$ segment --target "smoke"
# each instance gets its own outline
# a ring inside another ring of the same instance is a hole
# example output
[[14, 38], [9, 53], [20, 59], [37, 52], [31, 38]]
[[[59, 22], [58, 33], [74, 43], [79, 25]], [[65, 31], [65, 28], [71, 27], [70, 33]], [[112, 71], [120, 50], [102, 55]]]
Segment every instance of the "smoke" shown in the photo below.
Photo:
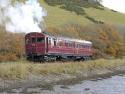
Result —
[[25, 33], [32, 32], [40, 32], [42, 31], [40, 27], [38, 26], [44, 23], [44, 19], [43, 19], [47, 14], [47, 13], [40, 5], [37, 1], [38, 0], [29, 0], [23, 3], [17, 2], [13, 4], [11, 0], [0, 0], [0, 25], [5, 27], [6, 31], [13, 32], [27, 32]]

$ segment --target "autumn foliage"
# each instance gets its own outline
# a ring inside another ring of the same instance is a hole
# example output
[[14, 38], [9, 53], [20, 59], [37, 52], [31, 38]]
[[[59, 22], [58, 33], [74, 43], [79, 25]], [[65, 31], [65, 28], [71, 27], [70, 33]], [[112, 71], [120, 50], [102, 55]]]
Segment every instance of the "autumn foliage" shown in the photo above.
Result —
[[19, 59], [20, 57], [21, 59], [24, 54], [24, 34], [17, 33], [13, 33], [7, 32], [2, 28], [0, 28], [0, 62], [3, 61], [15, 61]]
[[[86, 26], [81, 26], [77, 24], [69, 24], [71, 25], [66, 25], [61, 27], [61, 28], [57, 30], [56, 28], [56, 32], [58, 32], [54, 35], [59, 34], [61, 35], [59, 36], [66, 36], [76, 38], [92, 41], [93, 45], [93, 53], [95, 58], [99, 58], [102, 57], [106, 58], [113, 57], [121, 57], [125, 55], [125, 46], [123, 37], [115, 28], [115, 27], [109, 24], [93, 24]], [[48, 31], [50, 34], [54, 34], [54, 32], [55, 32], [53, 28], [49, 28]]]

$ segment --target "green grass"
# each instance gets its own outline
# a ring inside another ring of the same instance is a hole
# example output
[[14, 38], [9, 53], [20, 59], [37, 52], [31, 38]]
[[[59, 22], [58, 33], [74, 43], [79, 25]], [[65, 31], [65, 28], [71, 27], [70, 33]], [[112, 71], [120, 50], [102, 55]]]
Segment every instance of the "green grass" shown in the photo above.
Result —
[[121, 34], [123, 35], [123, 36], [125, 40], [125, 25], [114, 24], [114, 25]]
[[117, 12], [113, 12], [107, 8], [104, 9], [106, 10], [101, 10], [93, 8], [86, 8], [86, 13], [92, 17], [98, 20], [100, 20], [108, 23], [115, 24], [124, 24], [125, 23], [125, 19], [124, 18], [125, 14], [124, 14]]
[[68, 11], [65, 10], [58, 7], [55, 7], [47, 5], [43, 0], [40, 0], [42, 6], [46, 9], [48, 14], [45, 18], [45, 22], [47, 26], [53, 26], [51, 27], [55, 26], [53, 27], [58, 26], [59, 26], [69, 23], [69, 24], [72, 23], [76, 23], [87, 24], [85, 22], [89, 23], [89, 20], [85, 19], [83, 16], [79, 16], [72, 12]]
[[88, 61], [82, 62], [84, 61], [79, 62], [75, 62], [59, 63], [60, 62], [52, 63], [46, 63], [42, 64], [38, 63], [32, 63], [24, 61], [16, 62], [0, 63], [0, 78], [7, 79], [22, 79], [26, 78], [29, 74], [39, 75], [56, 74], [63, 74], [61, 73], [68, 74], [74, 74], [85, 71], [89, 71], [97, 69], [103, 70], [104, 69], [114, 69], [116, 67], [125, 65], [125, 59], [121, 60], [119, 59], [109, 60], [99, 59], [101, 60]]
[[[74, 23], [84, 25], [90, 24], [93, 23], [89, 20], [84, 17], [86, 16], [81, 16], [77, 15], [73, 12], [67, 11], [58, 7], [59, 6], [50, 6], [46, 4], [43, 0], [39, 0], [42, 6], [46, 9], [48, 14], [46, 18], [45, 16], [45, 20], [46, 26], [51, 26], [58, 27], [63, 25], [66, 24]], [[86, 8], [85, 11], [87, 14], [88, 15], [91, 17], [92, 17], [97, 20], [103, 21], [109, 23], [121, 24], [125, 24], [125, 20], [124, 18], [125, 14], [120, 13], [118, 12], [114, 12], [108, 9], [109, 8], [104, 8], [104, 10], [100, 10], [95, 8]]]

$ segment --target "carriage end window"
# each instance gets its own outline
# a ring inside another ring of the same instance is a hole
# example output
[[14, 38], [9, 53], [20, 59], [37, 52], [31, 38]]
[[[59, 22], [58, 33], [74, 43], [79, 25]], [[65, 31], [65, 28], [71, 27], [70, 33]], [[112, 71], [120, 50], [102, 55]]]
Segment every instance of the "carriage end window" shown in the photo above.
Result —
[[38, 38], [37, 37], [37, 42], [42, 43], [44, 42], [44, 38], [40, 38], [42, 37]]
[[51, 39], [49, 39], [48, 42], [51, 46]]
[[32, 38], [32, 43], [35, 43], [36, 42], [36, 38]]
[[32, 43], [43, 43], [44, 42], [44, 38], [40, 38], [42, 37], [38, 38], [32, 38]]

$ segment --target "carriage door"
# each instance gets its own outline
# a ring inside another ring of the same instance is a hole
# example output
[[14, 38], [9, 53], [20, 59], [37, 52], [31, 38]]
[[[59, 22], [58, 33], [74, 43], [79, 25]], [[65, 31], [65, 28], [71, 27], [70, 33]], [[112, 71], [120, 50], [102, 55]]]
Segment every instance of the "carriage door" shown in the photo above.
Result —
[[46, 44], [45, 42], [46, 46], [46, 53], [48, 53], [49, 47], [49, 39], [50, 38], [46, 37]]
[[47, 39], [47, 52], [48, 54], [50, 50], [51, 51], [52, 44], [51, 39], [49, 36]]

